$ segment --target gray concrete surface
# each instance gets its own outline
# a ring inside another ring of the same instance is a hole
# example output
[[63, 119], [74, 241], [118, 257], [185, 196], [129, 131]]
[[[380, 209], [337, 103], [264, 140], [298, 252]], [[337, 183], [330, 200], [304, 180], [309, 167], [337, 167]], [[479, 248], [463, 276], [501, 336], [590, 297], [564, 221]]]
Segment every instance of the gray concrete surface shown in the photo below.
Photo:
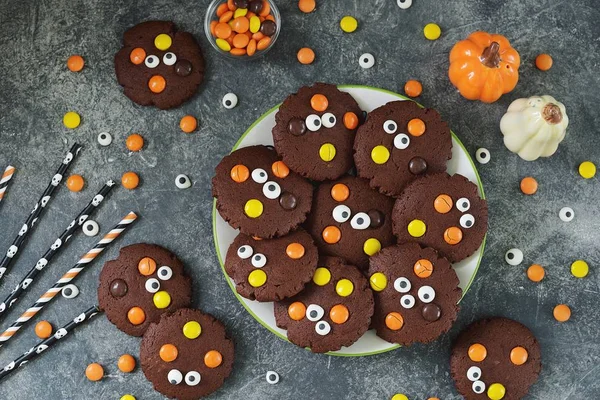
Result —
[[[534, 331], [542, 344], [543, 370], [528, 399], [600, 399], [598, 276], [598, 182], [580, 179], [576, 166], [586, 158], [600, 163], [599, 112], [600, 13], [594, 0], [416, 1], [410, 10], [400, 10], [393, 0], [317, 0], [318, 10], [309, 16], [299, 13], [295, 0], [279, 1], [284, 20], [281, 36], [268, 56], [252, 63], [233, 62], [218, 56], [207, 43], [202, 26], [207, 1], [0, 0], [0, 169], [12, 162], [18, 169], [5, 200], [0, 205], [0, 249], [6, 250], [69, 145], [77, 140], [86, 146], [71, 172], [83, 174], [88, 183], [83, 193], [75, 194], [62, 187], [0, 289], [4, 297], [107, 178], [118, 179], [125, 169], [139, 171], [144, 184], [136, 191], [117, 188], [95, 217], [105, 232], [129, 210], [139, 211], [141, 218], [77, 283], [82, 293], [74, 300], [59, 299], [46, 309], [42, 317], [60, 325], [96, 301], [95, 286], [102, 262], [116, 256], [119, 246], [146, 240], [170, 247], [190, 266], [195, 283], [195, 305], [223, 319], [236, 343], [237, 357], [233, 374], [212, 399], [388, 399], [396, 392], [406, 393], [410, 399], [458, 399], [447, 367], [451, 341], [469, 322], [484, 316], [502, 315], [524, 322]], [[465, 299], [456, 326], [437, 342], [365, 358], [339, 358], [312, 354], [276, 338], [257, 323], [233, 297], [220, 271], [212, 242], [210, 180], [215, 165], [255, 119], [298, 87], [316, 81], [373, 85], [400, 92], [409, 77], [421, 80], [426, 90], [418, 101], [441, 112], [472, 154], [481, 145], [491, 150], [492, 162], [479, 168], [490, 204], [489, 239], [480, 272]], [[59, 345], [0, 384], [0, 399], [117, 399], [129, 392], [141, 400], [162, 398], [138, 370], [125, 376], [115, 368], [120, 353], [137, 354], [139, 339], [123, 335], [101, 316]], [[114, 75], [112, 61], [125, 29], [147, 19], [170, 19], [199, 38], [207, 59], [207, 78], [199, 93], [182, 107], [169, 111], [138, 107], [123, 95]], [[490, 106], [461, 99], [447, 79], [448, 53], [453, 44], [478, 28], [505, 34], [522, 55], [521, 78], [516, 90]], [[550, 93], [566, 105], [571, 122], [566, 139], [552, 158], [526, 163], [504, 148], [498, 123], [508, 104], [517, 97]], [[45, 272], [41, 280], [0, 325], [4, 329], [97, 240], [79, 235]], [[0, 351], [0, 364], [4, 365], [36, 342], [32, 325]], [[147, 144], [142, 153], [129, 155], [124, 146], [124, 138], [133, 131], [143, 134]], [[189, 136], [178, 130], [178, 119], [188, 112], [200, 118], [200, 130]], [[84, 377], [85, 365], [94, 361], [105, 365], [107, 378], [94, 384]], [[570, 261], [584, 258], [591, 264], [591, 275], [580, 281], [569, 274]], [[546, 266], [547, 278], [540, 284], [529, 283], [523, 270], [533, 262]], [[527, 198], [518, 191], [519, 180], [533, 174], [541, 184], [538, 194]], [[562, 325], [552, 319], [552, 307], [559, 302], [572, 305], [573, 318]], [[299, 66], [294, 55], [301, 46], [312, 46], [318, 57], [312, 66]], [[537, 71], [532, 62], [539, 52], [551, 52], [556, 63], [548, 73]], [[526, 256], [523, 265], [513, 268], [503, 262], [505, 250], [517, 246]], [[62, 115], [76, 109], [83, 117], [82, 127], [70, 132], [62, 126]], [[348, 13], [360, 19], [359, 31], [343, 35], [337, 21]], [[67, 72], [65, 60], [76, 52], [86, 57], [86, 68], [78, 74]], [[435, 20], [444, 30], [441, 39], [432, 43], [423, 38], [422, 27]], [[195, 183], [190, 190], [178, 191], [173, 182], [178, 173], [187, 173]], [[374, 68], [365, 71], [358, 66], [358, 55], [371, 51], [377, 60]], [[221, 107], [221, 97], [231, 90], [239, 96], [239, 105], [231, 111]], [[113, 135], [114, 143], [105, 149], [96, 144], [96, 135], [105, 129]], [[557, 211], [567, 204], [577, 213], [572, 223], [560, 222]], [[273, 387], [263, 378], [267, 370], [279, 371], [281, 382]]]

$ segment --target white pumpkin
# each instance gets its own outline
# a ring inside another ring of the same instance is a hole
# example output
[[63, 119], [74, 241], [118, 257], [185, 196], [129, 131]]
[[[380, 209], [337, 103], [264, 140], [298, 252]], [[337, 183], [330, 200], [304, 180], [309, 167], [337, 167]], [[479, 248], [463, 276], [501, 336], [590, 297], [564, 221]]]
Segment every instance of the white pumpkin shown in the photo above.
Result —
[[500, 122], [500, 128], [504, 138], [504, 144], [511, 151], [518, 154], [523, 160], [532, 161], [542, 157], [549, 157], [555, 153], [560, 142], [564, 139], [569, 121], [564, 105], [549, 95], [518, 99], [512, 102]]

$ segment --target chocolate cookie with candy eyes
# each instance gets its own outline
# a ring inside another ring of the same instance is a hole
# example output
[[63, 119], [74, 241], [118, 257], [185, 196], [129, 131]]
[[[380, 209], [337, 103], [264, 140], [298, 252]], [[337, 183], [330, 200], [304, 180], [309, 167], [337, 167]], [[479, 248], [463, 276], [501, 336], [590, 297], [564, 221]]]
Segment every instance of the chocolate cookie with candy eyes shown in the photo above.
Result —
[[314, 353], [321, 353], [338, 350], [344, 346], [350, 346], [360, 338], [369, 328], [374, 305], [372, 292], [366, 279], [356, 267], [348, 264], [340, 258], [334, 257], [325, 257], [319, 261], [319, 266], [315, 272], [312, 282], [308, 283], [303, 291], [291, 298], [275, 303], [274, 311], [277, 326], [287, 330], [287, 337], [293, 343], [301, 347], [309, 347]]
[[416, 342], [427, 343], [432, 341], [449, 330], [456, 319], [459, 308], [457, 304], [461, 297], [458, 278], [449, 261], [442, 257], [433, 248], [422, 248], [416, 243], [406, 243], [385, 248], [371, 258], [368, 274], [371, 287], [374, 291], [375, 307], [372, 324], [377, 331], [377, 335], [388, 342], [409, 345]]
[[316, 82], [313, 86], [300, 88], [297, 93], [291, 95], [283, 102], [275, 116], [276, 124], [272, 131], [275, 148], [289, 167], [303, 176], [318, 181], [337, 179], [349, 171], [354, 166], [352, 157], [354, 138], [362, 112], [357, 103], [351, 95], [341, 91], [334, 85]]
[[337, 181], [321, 183], [315, 193], [312, 211], [306, 223], [306, 228], [313, 237], [321, 253], [326, 255], [342, 257], [350, 263], [365, 271], [368, 267], [368, 258], [376, 253], [382, 248], [395, 243], [392, 231], [391, 211], [394, 204], [394, 199], [386, 196], [369, 187], [368, 180], [351, 176], [347, 176]]
[[194, 400], [208, 395], [221, 387], [232, 371], [234, 359], [234, 346], [232, 341], [228, 338], [223, 324], [210, 315], [194, 309], [185, 308], [161, 317], [160, 322], [151, 324], [142, 340], [140, 350], [140, 358], [142, 370], [147, 379], [153, 384], [155, 390], [170, 398], [181, 400]]
[[212, 180], [212, 191], [216, 201], [216, 207], [222, 217], [234, 228], [239, 229], [243, 234], [265, 238], [279, 237], [286, 234], [304, 222], [311, 208], [313, 192], [312, 184], [288, 168], [273, 149], [265, 146], [259, 145], [239, 149], [224, 157], [216, 168], [216, 173]]
[[393, 229], [399, 243], [416, 242], [423, 246], [435, 248], [452, 263], [458, 262], [473, 254], [480, 246], [487, 232], [488, 214], [487, 202], [479, 196], [478, 187], [464, 176], [457, 174], [451, 176], [445, 173], [427, 175], [415, 180], [405, 187], [401, 195], [397, 198], [392, 215], [393, 221]]
[[132, 336], [142, 336], [152, 322], [157, 322], [162, 314], [172, 312], [180, 308], [189, 306], [191, 302], [191, 279], [186, 275], [183, 264], [172, 252], [160, 246], [151, 244], [134, 244], [121, 249], [118, 258], [105, 263], [100, 274], [98, 292], [99, 305], [111, 322], [120, 330]]
[[146, 106], [153, 105], [161, 109], [167, 109], [179, 106], [195, 94], [204, 77], [204, 60], [199, 45], [190, 33], [178, 31], [173, 22], [163, 21], [149, 21], [138, 24], [124, 33], [123, 46], [115, 56], [115, 69], [118, 82], [123, 86], [125, 95], [138, 104]]
[[446, 162], [452, 157], [452, 140], [450, 130], [437, 111], [423, 108], [411, 101], [392, 101], [370, 112], [367, 121], [358, 129], [354, 144], [354, 157], [358, 176], [369, 179], [371, 186], [388, 195], [398, 196], [406, 185], [416, 178], [426, 173], [446, 172]]
[[225, 262], [225, 269], [227, 273], [236, 283], [236, 290], [240, 295], [249, 299], [265, 302], [270, 301], [277, 301], [297, 294], [304, 288], [305, 284], [311, 280], [317, 266], [318, 256], [317, 248], [311, 236], [302, 228], [280, 238], [258, 240], [240, 233], [229, 247]]
[[458, 337], [453, 346], [450, 362], [451, 373], [458, 392], [468, 400], [500, 399], [505, 400], [517, 400], [525, 397], [531, 385], [537, 381], [541, 368], [541, 355], [539, 343], [531, 331], [526, 327], [518, 322], [504, 318], [490, 318], [477, 321], [466, 328]]

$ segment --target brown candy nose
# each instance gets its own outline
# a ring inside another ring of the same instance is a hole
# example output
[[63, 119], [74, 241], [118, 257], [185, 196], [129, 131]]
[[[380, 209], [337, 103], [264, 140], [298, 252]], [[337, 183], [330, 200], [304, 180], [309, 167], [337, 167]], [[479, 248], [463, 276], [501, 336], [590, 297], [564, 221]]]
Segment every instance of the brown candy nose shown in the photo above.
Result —
[[423, 174], [427, 171], [427, 167], [428, 167], [427, 163], [423, 158], [419, 157], [415, 157], [410, 160], [409, 165], [409, 170], [412, 174], [417, 175]]
[[441, 310], [439, 306], [437, 304], [433, 303], [428, 303], [430, 304], [425, 304], [422, 309], [422, 316], [426, 321], [430, 322], [434, 322], [440, 319], [441, 315]]

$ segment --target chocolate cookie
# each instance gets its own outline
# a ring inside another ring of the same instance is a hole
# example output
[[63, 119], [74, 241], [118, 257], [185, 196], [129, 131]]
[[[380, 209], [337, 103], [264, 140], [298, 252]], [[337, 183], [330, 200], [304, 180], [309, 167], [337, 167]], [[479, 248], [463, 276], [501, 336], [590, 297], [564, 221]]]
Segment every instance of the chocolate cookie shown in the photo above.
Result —
[[319, 261], [319, 265], [313, 277], [313, 281], [307, 284], [305, 289], [297, 295], [289, 299], [275, 303], [274, 311], [277, 326], [287, 330], [288, 339], [293, 343], [301, 347], [309, 347], [314, 353], [321, 353], [338, 350], [343, 346], [350, 346], [360, 338], [369, 328], [374, 305], [372, 292], [366, 279], [356, 267], [346, 264], [341, 258], [333, 257], [326, 257]]
[[478, 187], [463, 176], [458, 174], [451, 176], [445, 173], [428, 175], [419, 178], [407, 185], [396, 201], [393, 212], [393, 229], [399, 243], [410, 242], [416, 242], [422, 245], [436, 249], [452, 263], [460, 261], [473, 254], [480, 246], [487, 231], [488, 213], [487, 202], [479, 197]]
[[161, 109], [167, 109], [179, 106], [195, 94], [204, 77], [204, 60], [199, 45], [190, 33], [178, 31], [173, 22], [163, 21], [149, 21], [141, 23], [126, 31], [124, 35], [123, 46], [115, 56], [115, 69], [118, 82], [123, 86], [125, 95], [136, 103], [144, 106], [154, 105]]
[[98, 290], [98, 299], [100, 307], [106, 314], [108, 318], [118, 329], [132, 336], [142, 336], [152, 322], [157, 322], [162, 314], [175, 311], [180, 308], [189, 306], [191, 302], [191, 280], [185, 273], [183, 264], [172, 252], [160, 246], [152, 244], [134, 244], [121, 249], [118, 258], [105, 263], [101, 272]]
[[305, 221], [306, 216], [311, 209], [313, 190], [311, 183], [289, 169], [280, 159], [276, 152], [268, 147], [260, 145], [241, 148], [224, 157], [216, 168], [216, 173], [212, 180], [212, 195], [217, 199], [216, 206], [221, 216], [233, 227], [245, 234], [262, 238], [270, 238], [285, 235]]
[[372, 325], [377, 331], [378, 336], [389, 342], [407, 345], [417, 342], [426, 343], [430, 342], [449, 330], [456, 319], [459, 308], [457, 304], [461, 297], [458, 278], [449, 261], [442, 257], [433, 248], [421, 248], [417, 243], [406, 243], [385, 248], [371, 258], [368, 274], [375, 299], [375, 309]]
[[368, 180], [351, 176], [347, 176], [337, 181], [321, 183], [314, 194], [313, 209], [306, 223], [307, 230], [314, 238], [321, 253], [326, 255], [342, 257], [350, 263], [365, 271], [368, 267], [368, 258], [376, 253], [382, 248], [394, 243], [392, 228], [391, 213], [394, 203], [393, 199], [384, 195], [369, 187]]
[[446, 162], [452, 157], [452, 140], [450, 130], [437, 111], [420, 107], [412, 101], [392, 101], [370, 112], [367, 121], [358, 129], [354, 144], [354, 155], [358, 176], [369, 179], [371, 187], [379, 189], [382, 193], [393, 196], [398, 196], [406, 185], [417, 177], [427, 173], [446, 172]]
[[151, 324], [141, 343], [140, 358], [143, 373], [157, 391], [170, 398], [181, 400], [194, 400], [208, 395], [221, 387], [224, 381], [232, 371], [234, 359], [234, 344], [227, 336], [223, 324], [210, 315], [194, 309], [184, 308], [161, 317], [160, 322]]
[[272, 131], [275, 148], [282, 157], [284, 162], [293, 170], [308, 178], [319, 181], [338, 178], [346, 173], [353, 167], [352, 150], [355, 134], [362, 112], [355, 100], [350, 94], [339, 91], [335, 85], [316, 82], [313, 86], [300, 88], [297, 93], [291, 95], [285, 99], [275, 116], [276, 124]]
[[257, 240], [243, 234], [239, 234], [229, 248], [226, 256], [225, 265], [226, 273], [236, 282], [236, 291], [242, 296], [252, 300], [263, 301], [277, 301], [295, 295], [300, 292], [311, 279], [317, 266], [318, 256], [317, 248], [311, 236], [302, 228], [280, 238]]
[[541, 370], [541, 356], [539, 344], [532, 332], [525, 326], [515, 321], [504, 318], [491, 318], [477, 321], [465, 329], [459, 336], [454, 344], [450, 361], [451, 373], [456, 385], [457, 390], [466, 400], [491, 399], [516, 400], [525, 397], [530, 387], [537, 379]]

